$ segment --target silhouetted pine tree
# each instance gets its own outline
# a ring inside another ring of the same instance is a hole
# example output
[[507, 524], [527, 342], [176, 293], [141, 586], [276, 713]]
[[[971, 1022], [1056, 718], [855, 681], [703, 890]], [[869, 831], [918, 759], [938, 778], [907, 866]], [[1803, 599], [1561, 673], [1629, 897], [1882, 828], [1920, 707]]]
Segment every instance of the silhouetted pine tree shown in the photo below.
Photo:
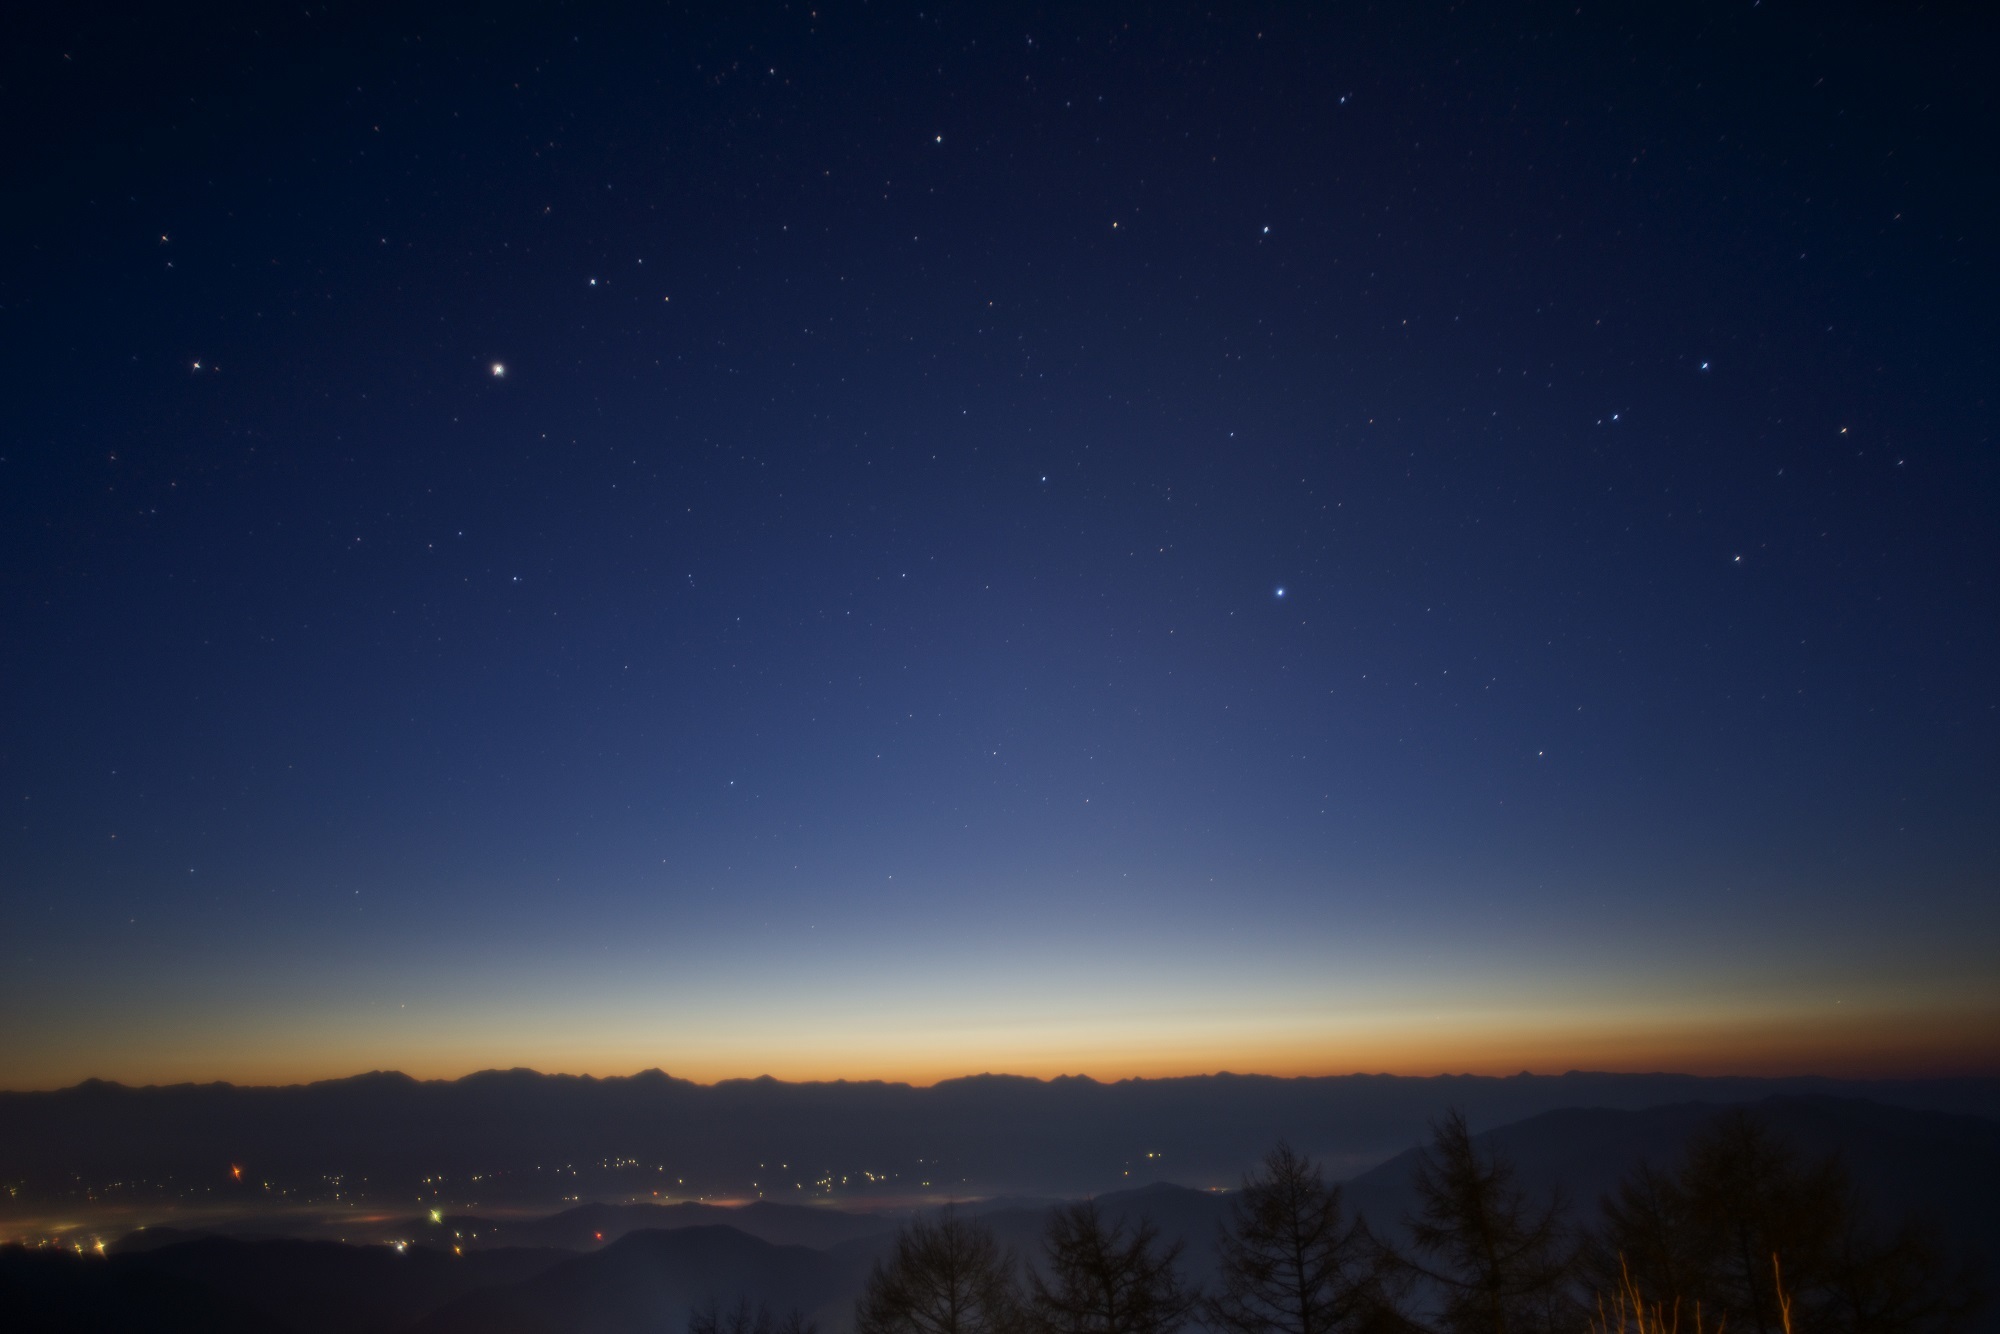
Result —
[[1727, 1108], [1691, 1139], [1680, 1182], [1697, 1251], [1704, 1254], [1707, 1282], [1690, 1295], [1702, 1298], [1706, 1310], [1729, 1315], [1731, 1327], [1743, 1334], [1780, 1334], [1782, 1326], [1773, 1279], [1773, 1256], [1779, 1257], [1788, 1288], [1796, 1294], [1810, 1293], [1826, 1275], [1830, 1253], [1843, 1225], [1847, 1195], [1843, 1174], [1834, 1160], [1805, 1167], [1750, 1108]]
[[1951, 1265], [1937, 1231], [1912, 1219], [1885, 1231], [1862, 1223], [1866, 1211], [1861, 1201], [1850, 1198], [1847, 1221], [1835, 1243], [1820, 1290], [1812, 1294], [1810, 1317], [1816, 1334], [1950, 1334], [1964, 1328], [1985, 1302], [1975, 1268]]
[[1949, 1334], [1963, 1327], [1981, 1302], [1978, 1285], [1969, 1271], [1952, 1267], [1936, 1234], [1910, 1221], [1889, 1230], [1876, 1226], [1837, 1157], [1805, 1165], [1751, 1108], [1730, 1108], [1690, 1139], [1684, 1164], [1673, 1174], [1642, 1166], [1603, 1202], [1603, 1224], [1592, 1250], [1592, 1268], [1600, 1291], [1615, 1291], [1621, 1263], [1640, 1299], [1663, 1310], [1700, 1311], [1706, 1328], [1722, 1322], [1740, 1334], [1778, 1334], [1783, 1329], [1772, 1265], [1775, 1256], [1796, 1309], [1795, 1323], [1818, 1334]]
[[1203, 1303], [1209, 1326], [1229, 1334], [1354, 1334], [1378, 1324], [1387, 1303], [1374, 1273], [1374, 1251], [1364, 1227], [1343, 1217], [1340, 1187], [1326, 1185], [1317, 1166], [1282, 1143], [1266, 1158], [1260, 1173], [1246, 1179], [1217, 1238], [1220, 1290]]
[[[1684, 1302], [1692, 1319], [1696, 1300], [1713, 1299], [1709, 1274], [1712, 1247], [1704, 1244], [1692, 1224], [1690, 1204], [1679, 1175], [1641, 1163], [1619, 1186], [1615, 1194], [1602, 1199], [1603, 1224], [1588, 1248], [1587, 1264], [1592, 1282], [1600, 1293], [1619, 1293], [1628, 1282], [1634, 1295], [1651, 1307], [1672, 1310], [1676, 1301]], [[1720, 1307], [1711, 1305], [1704, 1313], [1705, 1318], [1720, 1315]]]
[[1422, 1210], [1406, 1223], [1415, 1253], [1406, 1257], [1386, 1250], [1386, 1259], [1435, 1299], [1428, 1312], [1445, 1334], [1569, 1334], [1582, 1328], [1585, 1316], [1571, 1289], [1575, 1249], [1561, 1221], [1562, 1201], [1554, 1197], [1541, 1209], [1532, 1209], [1509, 1164], [1480, 1154], [1461, 1113], [1452, 1111], [1434, 1125], [1434, 1142], [1419, 1158], [1414, 1179]]
[[1013, 1256], [1002, 1250], [988, 1227], [948, 1209], [935, 1222], [920, 1218], [898, 1232], [893, 1258], [886, 1264], [878, 1259], [862, 1296], [856, 1301], [855, 1334], [1022, 1334], [1024, 1315]]
[[1149, 1223], [1107, 1225], [1092, 1200], [1056, 1209], [1050, 1218], [1044, 1244], [1047, 1278], [1038, 1272], [1032, 1276], [1031, 1321], [1038, 1334], [1172, 1334], [1186, 1323], [1200, 1302], [1199, 1294], [1183, 1285], [1176, 1271], [1181, 1244], [1157, 1249], [1158, 1230]]

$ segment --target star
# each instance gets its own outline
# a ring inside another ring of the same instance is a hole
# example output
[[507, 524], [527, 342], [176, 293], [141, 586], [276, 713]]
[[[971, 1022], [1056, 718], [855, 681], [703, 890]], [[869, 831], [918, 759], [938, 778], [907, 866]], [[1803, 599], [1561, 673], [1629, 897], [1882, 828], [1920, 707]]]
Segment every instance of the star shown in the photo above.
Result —
[[493, 377], [498, 378], [505, 377], [506, 369], [503, 363], [496, 362], [491, 365], [491, 373]]

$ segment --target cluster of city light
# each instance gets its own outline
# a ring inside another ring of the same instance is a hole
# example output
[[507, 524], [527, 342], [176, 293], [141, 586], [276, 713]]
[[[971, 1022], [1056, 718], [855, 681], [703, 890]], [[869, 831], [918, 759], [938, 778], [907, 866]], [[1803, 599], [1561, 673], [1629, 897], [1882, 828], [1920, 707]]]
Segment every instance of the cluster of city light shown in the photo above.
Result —
[[9, 1239], [6, 1244], [29, 1250], [45, 1250], [68, 1251], [81, 1255], [107, 1255], [107, 1244], [101, 1238], [93, 1237], [88, 1241], [70, 1239], [60, 1234], [23, 1234]]
[[[814, 1174], [794, 1172], [788, 1160], [759, 1162], [748, 1193], [726, 1188], [718, 1192], [688, 1191], [686, 1177], [663, 1178], [672, 1168], [628, 1154], [613, 1154], [581, 1166], [573, 1162], [533, 1165], [532, 1172], [544, 1182], [552, 1177], [579, 1180], [579, 1188], [561, 1193], [554, 1201], [563, 1206], [612, 1197], [592, 1194], [580, 1184], [586, 1166], [592, 1173], [644, 1174], [634, 1190], [618, 1193], [628, 1203], [650, 1203], [664, 1207], [677, 1201], [729, 1207], [785, 1189], [823, 1199], [835, 1198], [843, 1191], [886, 1186], [906, 1180], [901, 1173], [887, 1170], [823, 1168]], [[364, 1207], [369, 1177], [340, 1172], [314, 1172], [301, 1185], [262, 1178], [249, 1162], [224, 1160], [205, 1181], [178, 1182], [169, 1177], [156, 1182], [124, 1178], [97, 1185], [76, 1176], [70, 1188], [53, 1193], [94, 1204], [107, 1192], [155, 1191], [182, 1200], [217, 1200], [218, 1182], [268, 1198], [301, 1203], [317, 1201], [350, 1210]], [[447, 1210], [479, 1208], [470, 1188], [491, 1185], [503, 1177], [532, 1180], [526, 1167], [451, 1173], [432, 1172], [418, 1178], [415, 1202], [431, 1226], [449, 1229]], [[938, 1174], [939, 1163], [918, 1159], [919, 1169], [907, 1180], [920, 1189], [935, 1189], [941, 1184], [964, 1185], [965, 1177], [951, 1184]], [[66, 1250], [91, 1250], [64, 1226], [55, 1237], [20, 1237], [22, 1245], [54, 1245]], [[485, 1232], [452, 1231], [450, 1241], [456, 1254], [471, 1246], [496, 1244]], [[376, 1235], [371, 1241], [402, 1252], [422, 1243], [408, 1238]], [[25, 1182], [5, 1183], [9, 1200], [19, 1200], [40, 1193]]]

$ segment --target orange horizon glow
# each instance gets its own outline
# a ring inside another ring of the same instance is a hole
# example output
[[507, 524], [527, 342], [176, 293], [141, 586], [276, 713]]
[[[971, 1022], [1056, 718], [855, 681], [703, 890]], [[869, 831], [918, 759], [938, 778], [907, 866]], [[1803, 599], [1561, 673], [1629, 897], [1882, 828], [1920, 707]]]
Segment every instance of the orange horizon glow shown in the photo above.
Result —
[[1338, 1044], [1291, 1044], [1247, 1035], [1233, 1043], [1200, 1042], [1175, 1053], [1161, 1043], [1118, 1044], [1106, 1038], [1062, 1043], [1063, 1050], [1034, 1049], [1042, 1044], [995, 1042], [955, 1053], [912, 1047], [870, 1058], [854, 1048], [815, 1053], [746, 1042], [740, 1052], [647, 1050], [618, 1043], [535, 1044], [511, 1050], [475, 1041], [461, 1054], [422, 1048], [364, 1053], [352, 1042], [327, 1043], [322, 1053], [242, 1053], [172, 1066], [142, 1058], [106, 1062], [90, 1073], [49, 1071], [40, 1079], [9, 1084], [16, 1091], [52, 1090], [97, 1078], [132, 1086], [224, 1082], [247, 1086], [305, 1084], [377, 1071], [402, 1073], [420, 1081], [452, 1081], [478, 1072], [524, 1068], [543, 1073], [609, 1079], [655, 1070], [701, 1086], [769, 1077], [787, 1083], [888, 1083], [924, 1088], [955, 1079], [994, 1074], [1042, 1080], [1081, 1076], [1105, 1083], [1234, 1074], [1292, 1078], [1374, 1075], [1404, 1077], [1559, 1075], [1572, 1072], [1854, 1079], [1952, 1078], [2000, 1075], [2000, 1019], [1981, 1013], [1767, 1024], [1634, 1027], [1621, 1032], [1384, 1032], [1346, 1035]]
[[990, 1071], [1038, 1079], [1081, 1074], [1102, 1082], [1189, 1077], [1225, 1071], [1292, 1078], [1365, 1072], [1399, 1076], [1557, 1074], [1573, 1071], [1863, 1079], [2000, 1075], [2000, 994], [1981, 977], [1938, 975], [1923, 985], [1849, 983], [1816, 995], [1719, 983], [1680, 992], [1557, 978], [1537, 989], [1452, 978], [1432, 987], [1418, 974], [1340, 986], [1279, 978], [1263, 987], [1165, 988], [1141, 978], [1127, 985], [980, 988], [977, 978], [849, 990], [834, 998], [717, 988], [676, 991], [624, 984], [558, 1002], [540, 986], [506, 995], [443, 984], [419, 1017], [366, 999], [185, 1011], [110, 1009], [65, 1025], [24, 1025], [0, 1040], [0, 1086], [19, 1090], [58, 1089], [94, 1077], [129, 1085], [217, 1082], [282, 1086], [394, 1069], [421, 1080], [449, 1080], [482, 1070], [519, 1068], [603, 1078], [656, 1069], [700, 1085], [766, 1076], [788, 1082], [887, 1082], [921, 1087]]

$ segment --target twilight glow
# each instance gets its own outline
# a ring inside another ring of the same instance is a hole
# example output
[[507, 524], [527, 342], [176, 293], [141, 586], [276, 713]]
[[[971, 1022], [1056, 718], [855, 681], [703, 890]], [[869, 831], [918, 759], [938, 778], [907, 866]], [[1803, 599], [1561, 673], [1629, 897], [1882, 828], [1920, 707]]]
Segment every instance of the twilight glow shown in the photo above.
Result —
[[906, 12], [496, 21], [475, 39], [424, 17], [391, 43], [351, 16], [59, 40], [16, 92], [57, 137], [19, 151], [0, 326], [13, 386], [0, 468], [1, 1084], [313, 1080], [382, 1067], [444, 1077], [480, 1068], [929, 1081], [958, 1074], [1640, 1070], [1913, 1075], [2000, 1071], [2000, 613], [1991, 349], [2000, 344], [1984, 185], [1932, 131], [1915, 65], [1847, 77], [1871, 53], [1797, 15], [1746, 10], [1698, 40], [1673, 17], [1575, 16], [1501, 67], [1471, 27], [1304, 14], [1137, 21]]

